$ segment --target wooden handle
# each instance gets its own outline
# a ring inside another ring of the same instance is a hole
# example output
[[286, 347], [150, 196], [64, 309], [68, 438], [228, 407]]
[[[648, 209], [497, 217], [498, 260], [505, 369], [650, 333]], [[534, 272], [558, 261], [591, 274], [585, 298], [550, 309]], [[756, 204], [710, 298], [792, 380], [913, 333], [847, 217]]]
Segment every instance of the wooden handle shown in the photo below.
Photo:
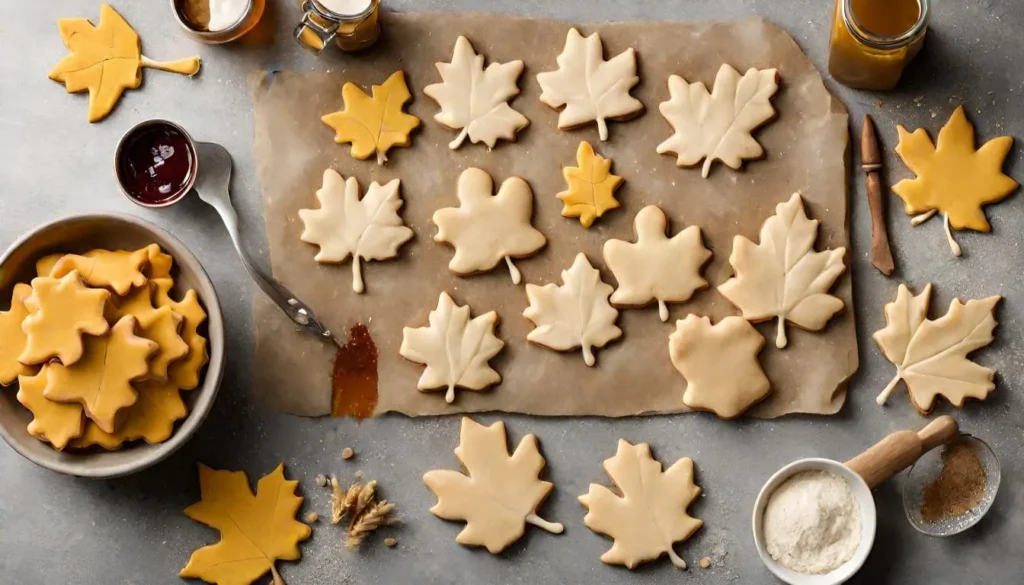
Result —
[[905, 430], [892, 433], [861, 454], [846, 462], [846, 466], [861, 476], [872, 489], [908, 467], [929, 450], [952, 441], [959, 433], [958, 424], [951, 416], [945, 415], [936, 419], [918, 432]]

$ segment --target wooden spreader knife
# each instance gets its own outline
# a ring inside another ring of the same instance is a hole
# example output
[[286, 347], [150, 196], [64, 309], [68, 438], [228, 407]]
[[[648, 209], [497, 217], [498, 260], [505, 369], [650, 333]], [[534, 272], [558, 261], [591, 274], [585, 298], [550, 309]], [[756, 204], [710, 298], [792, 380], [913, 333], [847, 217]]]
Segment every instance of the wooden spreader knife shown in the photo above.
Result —
[[862, 168], [867, 175], [866, 186], [872, 224], [871, 262], [881, 273], [887, 276], [891, 275], [894, 269], [894, 263], [888, 239], [884, 197], [880, 173], [882, 166], [882, 160], [875, 128], [870, 115], [863, 116], [861, 138], [861, 154]]

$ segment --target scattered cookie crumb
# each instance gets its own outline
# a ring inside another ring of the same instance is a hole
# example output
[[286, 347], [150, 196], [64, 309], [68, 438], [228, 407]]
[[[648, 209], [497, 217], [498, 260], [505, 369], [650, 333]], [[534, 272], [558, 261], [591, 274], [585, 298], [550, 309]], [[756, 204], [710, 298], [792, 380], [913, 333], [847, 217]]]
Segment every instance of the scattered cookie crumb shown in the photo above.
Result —
[[325, 487], [327, 484], [327, 478], [322, 474], [318, 474], [315, 479], [316, 484], [320, 487]]
[[353, 477], [358, 480], [362, 478], [364, 474], [362, 470], [356, 470], [358, 471], [354, 472]]
[[712, 564], [712, 559], [709, 557], [702, 557], [699, 562], [699, 566], [706, 569], [710, 567]]
[[346, 446], [341, 453], [341, 457], [343, 460], [347, 460], [351, 459], [354, 455], [354, 451], [350, 448]]
[[313, 523], [317, 522], [319, 517], [318, 518], [318, 513], [310, 511], [312, 512], [307, 513], [306, 518], [307, 522], [309, 523]]
[[388, 547], [392, 548], [396, 546], [398, 542], [394, 537], [388, 537], [384, 539], [384, 544]]

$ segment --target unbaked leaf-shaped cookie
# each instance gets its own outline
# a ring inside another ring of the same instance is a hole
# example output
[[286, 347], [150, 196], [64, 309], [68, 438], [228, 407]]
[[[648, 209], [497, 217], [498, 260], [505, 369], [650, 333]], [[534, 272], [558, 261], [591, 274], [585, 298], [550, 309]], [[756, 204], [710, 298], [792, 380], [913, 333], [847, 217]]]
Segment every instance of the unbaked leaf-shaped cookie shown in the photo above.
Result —
[[743, 317], [754, 323], [778, 318], [776, 347], [783, 348], [787, 345], [785, 325], [786, 320], [808, 331], [820, 331], [831, 318], [844, 307], [843, 300], [827, 293], [845, 269], [844, 261], [845, 247], [815, 253], [814, 248], [819, 222], [807, 218], [800, 195], [796, 193], [787, 202], [778, 204], [775, 214], [765, 222], [760, 232], [760, 243], [756, 244], [742, 236], [735, 236], [730, 262], [736, 272], [735, 276], [718, 287], [719, 292], [741, 310]]
[[358, 181], [351, 176], [346, 180], [336, 171], [329, 169], [324, 172], [323, 185], [317, 192], [320, 209], [299, 209], [299, 215], [305, 226], [301, 239], [305, 242], [317, 245], [321, 248], [314, 260], [323, 263], [340, 263], [352, 256], [353, 290], [361, 294], [364, 290], [361, 267], [362, 260], [383, 260], [396, 257], [400, 246], [413, 237], [413, 231], [404, 225], [398, 211], [404, 203], [399, 195], [400, 180], [395, 179], [382, 186], [374, 181], [361, 199]]
[[595, 219], [599, 218], [607, 211], [618, 208], [620, 204], [613, 194], [621, 186], [623, 179], [610, 172], [612, 161], [596, 154], [590, 144], [584, 141], [579, 145], [576, 157], [577, 167], [567, 166], [563, 168], [563, 175], [569, 189], [556, 194], [563, 203], [562, 216], [567, 217], [578, 217], [581, 225], [585, 228], [589, 228]]
[[30, 434], [51, 444], [55, 449], [62, 450], [75, 438], [82, 434], [84, 426], [84, 419], [82, 407], [78, 403], [64, 404], [49, 400], [43, 395], [47, 384], [47, 371], [52, 365], [47, 364], [34, 376], [19, 376], [16, 399], [32, 413], [33, 419], [28, 425], [27, 429]]
[[540, 100], [554, 109], [565, 108], [559, 113], [558, 128], [565, 130], [596, 121], [598, 125], [600, 139], [604, 142], [608, 138], [607, 121], [628, 119], [642, 112], [644, 105], [628, 93], [640, 81], [636, 73], [636, 55], [633, 48], [629, 48], [609, 61], [604, 61], [602, 41], [596, 32], [585, 38], [573, 27], [568, 33], [563, 51], [557, 58], [558, 70], [538, 74], [537, 79], [542, 89]]
[[531, 434], [524, 437], [510, 457], [507, 450], [507, 440], [504, 423], [500, 421], [486, 427], [465, 416], [462, 420], [460, 444], [454, 452], [465, 471], [433, 470], [424, 474], [423, 479], [439, 501], [430, 511], [442, 519], [466, 521], [466, 526], [455, 539], [460, 544], [485, 547], [493, 554], [499, 553], [522, 536], [527, 523], [556, 534], [563, 532], [563, 525], [542, 519], [536, 511], [554, 486], [538, 478], [546, 462], [539, 451], [536, 437]]
[[207, 315], [199, 301], [198, 296], [194, 290], [188, 290], [179, 302], [169, 295], [174, 283], [170, 278], [154, 278], [153, 282], [156, 290], [154, 303], [159, 307], [169, 307], [183, 318], [180, 335], [189, 348], [186, 356], [170, 363], [167, 372], [168, 382], [177, 388], [184, 390], [194, 389], [199, 383], [199, 373], [209, 358], [207, 339], [199, 331], [199, 326], [207, 319]]
[[730, 315], [714, 326], [708, 317], [700, 317], [691, 314], [676, 323], [676, 330], [669, 338], [669, 351], [672, 363], [688, 384], [682, 399], [690, 409], [710, 411], [724, 419], [734, 418], [770, 394], [770, 384], [756, 358], [766, 342], [763, 337], [746, 319]]
[[519, 60], [503, 64], [493, 63], [484, 69], [484, 55], [477, 55], [468, 39], [459, 35], [451, 63], [437, 63], [436, 66], [444, 82], [424, 87], [424, 93], [436, 101], [442, 109], [435, 117], [436, 121], [447, 127], [461, 131], [457, 138], [448, 145], [452, 149], [458, 148], [468, 136], [473, 143], [483, 142], [492, 149], [499, 139], [514, 141], [518, 131], [530, 124], [527, 118], [509, 106], [507, 101], [519, 94], [517, 80], [525, 65]]
[[133, 405], [125, 409], [122, 421], [113, 433], [104, 432], [95, 422], [88, 421], [81, 436], [71, 441], [70, 445], [75, 448], [85, 448], [97, 445], [109, 450], [116, 450], [126, 442], [140, 439], [150, 444], [156, 444], [167, 440], [172, 435], [175, 422], [187, 416], [187, 409], [176, 386], [171, 383], [146, 381], [137, 384], [138, 398]]
[[185, 509], [185, 514], [190, 518], [220, 532], [221, 541], [196, 550], [178, 576], [185, 578], [195, 578], [222, 585], [249, 585], [270, 571], [276, 583], [283, 583], [274, 564], [280, 560], [292, 561], [300, 559], [301, 553], [298, 544], [311, 536], [310, 527], [294, 518], [304, 499], [297, 495], [298, 482], [285, 480], [283, 464], [259, 480], [255, 494], [251, 491], [246, 473], [239, 471], [219, 471], [199, 463], [199, 476], [201, 500]]
[[116, 299], [114, 308], [108, 314], [112, 321], [127, 315], [135, 317], [138, 323], [137, 336], [156, 342], [158, 349], [149, 360], [149, 371], [145, 378], [160, 381], [167, 381], [169, 365], [188, 355], [190, 347], [179, 333], [182, 328], [184, 318], [167, 306], [155, 307], [153, 303], [153, 288], [148, 283], [144, 286], [134, 289], [125, 296]]
[[677, 166], [692, 166], [705, 159], [701, 175], [706, 178], [714, 161], [719, 160], [734, 169], [739, 169], [744, 159], [758, 158], [763, 155], [763, 148], [751, 135], [752, 131], [772, 118], [775, 112], [769, 100], [778, 89], [778, 72], [774, 69], [759, 70], [751, 68], [742, 77], [731, 65], [723, 64], [717, 73], [712, 93], [700, 82], [691, 84], [677, 75], [670, 76], [668, 82], [670, 99], [660, 104], [659, 109], [675, 133], [657, 147], [657, 153], [673, 153], [677, 155]]
[[422, 391], [446, 389], [445, 399], [449, 404], [455, 400], [455, 386], [472, 390], [482, 390], [501, 381], [501, 376], [487, 363], [504, 347], [504, 342], [494, 335], [494, 328], [498, 318], [496, 312], [492, 311], [471, 319], [469, 306], [458, 306], [445, 291], [439, 295], [437, 308], [429, 314], [429, 326], [417, 328], [407, 327], [403, 329], [403, 339], [399, 352], [406, 359], [427, 366], [418, 383], [418, 389]]
[[25, 348], [18, 360], [24, 364], [40, 364], [55, 357], [66, 366], [74, 364], [83, 356], [83, 335], [99, 336], [105, 334], [110, 327], [103, 314], [110, 294], [107, 290], [90, 289], [84, 285], [77, 271], [73, 271], [61, 278], [39, 277], [32, 280], [32, 294], [24, 301], [29, 314], [21, 324], [26, 337]]
[[905, 285], [900, 285], [896, 300], [885, 306], [886, 326], [873, 336], [887, 359], [897, 367], [896, 375], [876, 399], [879, 404], [884, 404], [902, 379], [906, 385], [911, 401], [919, 412], [926, 414], [933, 408], [936, 397], [941, 395], [956, 407], [961, 407], [967, 397], [983, 401], [994, 388], [994, 371], [974, 363], [967, 357], [970, 353], [991, 343], [997, 322], [994, 317], [994, 309], [1002, 297], [994, 296], [978, 300], [969, 300], [966, 304], [954, 298], [946, 315], [934, 320], [927, 319], [932, 284], [928, 284], [920, 295], [914, 296]]
[[694, 482], [693, 463], [688, 457], [678, 460], [669, 469], [662, 471], [662, 464], [652, 457], [649, 445], [645, 443], [634, 445], [620, 438], [616, 455], [603, 462], [603, 467], [621, 493], [617, 494], [603, 485], [590, 484], [588, 493], [579, 497], [579, 502], [589, 510], [584, 519], [584, 524], [593, 531], [610, 536], [614, 541], [613, 547], [601, 556], [602, 561], [609, 564], [620, 564], [632, 569], [642, 563], [653, 560], [667, 553], [675, 567], [686, 568], [685, 561], [674, 552], [673, 543], [687, 539], [702, 526], [703, 522], [688, 515], [686, 509], [702, 491]]
[[666, 236], [667, 218], [659, 207], [651, 205], [641, 209], [634, 221], [637, 242], [631, 243], [611, 238], [604, 244], [603, 253], [605, 260], [618, 282], [618, 287], [609, 299], [615, 307], [640, 307], [655, 301], [659, 304], [659, 315], [662, 321], [668, 321], [667, 302], [679, 303], [687, 301], [695, 291], [707, 287], [707, 281], [701, 277], [702, 266], [711, 258], [712, 253], [704, 247], [699, 226], [691, 226], [670, 238]]
[[933, 144], [926, 130], [920, 128], [911, 133], [898, 124], [899, 141], [896, 152], [916, 177], [902, 180], [893, 187], [893, 191], [904, 201], [906, 214], [913, 216], [912, 225], [919, 225], [937, 212], [943, 215], [948, 242], [954, 255], [959, 256], [961, 252], [959, 245], [954, 241], [950, 229], [969, 229], [989, 233], [991, 227], [982, 209], [983, 205], [999, 201], [1014, 191], [1019, 184], [1001, 171], [1013, 139], [1008, 136], [994, 138], [975, 151], [974, 128], [966, 117], [963, 106], [959, 106], [939, 133], [937, 142]]
[[86, 342], [82, 359], [69, 366], [54, 362], [47, 367], [47, 384], [44, 394], [47, 399], [57, 402], [81, 404], [87, 415], [103, 432], [115, 433], [115, 418], [119, 411], [133, 405], [137, 399], [137, 393], [131, 383], [145, 377], [149, 371], [148, 360], [159, 348], [157, 343], [135, 335], [137, 320], [131, 316], [123, 316], [104, 337], [91, 337]]
[[32, 294], [32, 289], [28, 284], [19, 283], [14, 286], [9, 310], [0, 312], [0, 386], [7, 386], [16, 381], [18, 377], [30, 375], [34, 372], [35, 368], [21, 364], [18, 359], [26, 347], [26, 336], [22, 328], [22, 324], [29, 311], [23, 302]]
[[602, 347], [623, 334], [615, 324], [619, 312], [609, 304], [609, 297], [613, 291], [612, 287], [601, 280], [600, 272], [593, 268], [585, 255], [580, 252], [570, 268], [561, 273], [563, 283], [561, 286], [551, 283], [541, 286], [527, 283], [526, 288], [529, 305], [522, 314], [537, 326], [529, 333], [526, 340], [558, 351], [569, 351], [581, 347], [586, 365], [592, 366], [596, 363], [593, 347]]
[[439, 209], [432, 218], [438, 229], [434, 241], [448, 243], [455, 247], [455, 254], [449, 264], [449, 269], [461, 275], [491, 270], [504, 259], [509, 269], [513, 282], [518, 285], [522, 276], [511, 260], [533, 255], [547, 243], [544, 235], [532, 226], [533, 194], [528, 184], [519, 177], [508, 178], [501, 185], [496, 195], [492, 195], [493, 180], [487, 172], [477, 168], [471, 168], [462, 172], [459, 179], [457, 195], [460, 207]]
[[322, 116], [321, 121], [335, 131], [335, 143], [351, 143], [351, 154], [355, 159], [364, 160], [376, 152], [377, 164], [384, 164], [387, 160], [386, 152], [394, 146], [405, 147], [411, 144], [410, 134], [420, 123], [418, 118], [403, 111], [404, 104], [413, 98], [405, 82], [404, 72], [400, 70], [394, 73], [381, 85], [372, 86], [372, 97], [367, 95], [356, 85], [350, 82], [345, 83], [342, 89], [344, 110]]
[[63, 42], [72, 53], [62, 59], [49, 73], [49, 78], [64, 84], [68, 93], [90, 92], [88, 119], [91, 123], [100, 121], [110, 113], [125, 90], [138, 88], [142, 83], [142, 67], [157, 69], [192, 76], [200, 70], [200, 57], [193, 57], [171, 62], [155, 62], [141, 54], [140, 38], [125, 20], [108, 4], [101, 4], [99, 25], [95, 26], [86, 18], [67, 18], [58, 20], [58, 26]]
[[92, 287], [107, 288], [122, 296], [128, 293], [131, 288], [144, 286], [148, 279], [143, 271], [149, 264], [149, 250], [145, 248], [135, 251], [118, 250], [114, 251], [98, 249], [90, 251], [83, 255], [67, 254], [59, 259], [48, 274], [52, 278], [60, 278], [76, 269], [84, 282]]

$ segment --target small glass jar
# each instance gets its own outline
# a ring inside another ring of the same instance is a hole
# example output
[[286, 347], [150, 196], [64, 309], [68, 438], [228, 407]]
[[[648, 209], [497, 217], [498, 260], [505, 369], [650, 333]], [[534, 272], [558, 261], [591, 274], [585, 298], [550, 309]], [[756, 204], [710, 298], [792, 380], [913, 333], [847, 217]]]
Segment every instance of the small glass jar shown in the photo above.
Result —
[[[915, 21], [912, 14], [905, 10], [908, 3], [913, 7], [913, 0], [836, 0], [829, 51], [829, 72], [836, 81], [852, 88], [874, 90], [887, 90], [895, 87], [905, 68], [918, 53], [924, 41], [928, 22], [930, 0], [916, 0], [917, 16]], [[894, 5], [904, 3], [903, 10], [894, 10]]]
[[[295, 40], [307, 50], [318, 55], [333, 40], [342, 51], [350, 52], [367, 48], [376, 42], [380, 33], [380, 0], [366, 0], [364, 8], [359, 1], [338, 2], [334, 0], [300, 0], [300, 6], [304, 13], [302, 20], [296, 28], [294, 34]], [[362, 9], [350, 14], [337, 12], [331, 6], [354, 6]]]
[[[257, 26], [264, 13], [266, 0], [249, 0], [245, 11], [236, 22], [223, 30], [211, 31], [193, 21], [191, 8], [193, 4], [192, 0], [171, 0], [172, 10], [179, 24], [192, 39], [205, 44], [221, 44], [230, 42], [240, 38]], [[205, 17], [209, 18], [208, 9]]]

